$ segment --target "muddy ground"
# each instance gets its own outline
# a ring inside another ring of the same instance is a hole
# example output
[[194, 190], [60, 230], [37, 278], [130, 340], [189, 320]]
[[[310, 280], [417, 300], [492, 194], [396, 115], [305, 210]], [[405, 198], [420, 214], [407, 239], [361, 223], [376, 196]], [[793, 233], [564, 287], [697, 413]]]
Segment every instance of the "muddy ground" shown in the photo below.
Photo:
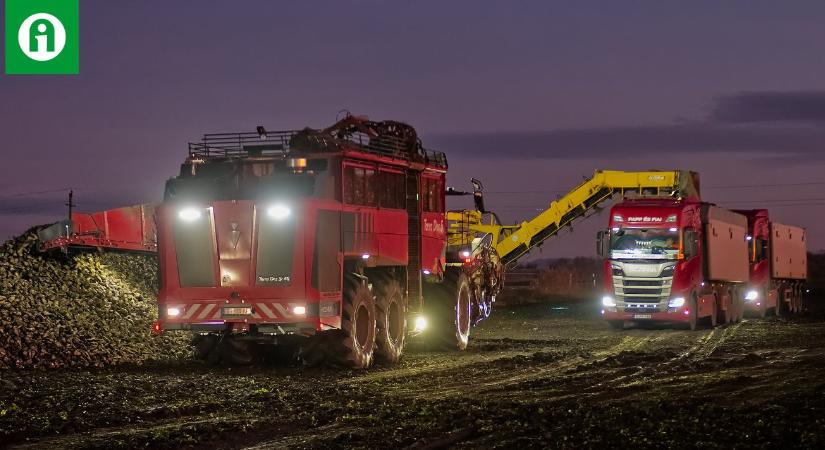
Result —
[[191, 362], [141, 367], [90, 370], [0, 371], [0, 442], [11, 448], [379, 448], [490, 448], [534, 447], [573, 448], [594, 447], [825, 448], [825, 313], [790, 319], [747, 320], [737, 325], [697, 331], [664, 328], [615, 331], [599, 320], [597, 309], [584, 304], [548, 304], [496, 310], [491, 319], [476, 330], [468, 352], [431, 352], [412, 347], [400, 365], [361, 371], [341, 371], [295, 367], [214, 368]]

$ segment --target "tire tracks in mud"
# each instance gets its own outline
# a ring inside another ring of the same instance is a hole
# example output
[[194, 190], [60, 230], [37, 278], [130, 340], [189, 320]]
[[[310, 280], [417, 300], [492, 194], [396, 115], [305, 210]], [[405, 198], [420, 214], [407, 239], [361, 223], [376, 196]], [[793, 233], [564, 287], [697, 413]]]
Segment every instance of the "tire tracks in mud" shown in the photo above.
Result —
[[[556, 353], [557, 347], [546, 351], [548, 347], [541, 347], [532, 351], [519, 351], [500, 356], [469, 360], [463, 360], [470, 364], [458, 364], [448, 368], [437, 366], [417, 370], [411, 376], [434, 375], [434, 379], [427, 390], [410, 387], [405, 383], [392, 391], [391, 395], [407, 399], [442, 400], [457, 396], [477, 396], [481, 394], [487, 395], [497, 391], [509, 391], [508, 388], [537, 380], [565, 377], [568, 371], [611, 355], [615, 355], [625, 352], [636, 352], [667, 338], [665, 334], [639, 336], [623, 336], [619, 342], [605, 349], [589, 351], [570, 351], [583, 344], [570, 339], [566, 344], [568, 348]], [[346, 381], [345, 384], [358, 383], [363, 380], [382, 381], [402, 376], [406, 378], [411, 374], [405, 370], [403, 375], [384, 373], [367, 375]], [[479, 373], [474, 373], [472, 377], [464, 376], [467, 370], [479, 369]]]

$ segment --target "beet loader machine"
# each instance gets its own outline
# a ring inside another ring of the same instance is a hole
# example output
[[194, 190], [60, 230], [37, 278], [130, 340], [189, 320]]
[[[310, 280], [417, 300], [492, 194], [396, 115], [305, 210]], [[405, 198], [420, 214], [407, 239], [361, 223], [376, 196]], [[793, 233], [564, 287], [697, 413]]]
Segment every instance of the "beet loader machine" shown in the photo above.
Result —
[[[445, 154], [425, 149], [412, 126], [392, 121], [374, 121], [349, 115], [329, 128], [271, 132], [260, 126], [255, 132], [204, 135], [200, 142], [192, 144], [178, 175], [167, 182], [163, 202], [87, 215], [77, 213], [41, 233], [44, 248], [89, 248], [157, 252], [159, 267], [158, 316], [155, 332], [193, 331], [197, 334], [195, 349], [202, 358], [214, 362], [252, 363], [261, 347], [273, 345], [295, 350], [306, 363], [365, 368], [377, 361], [393, 364], [401, 358], [408, 336], [417, 335], [442, 348], [466, 349], [471, 327], [487, 318], [504, 280], [504, 269], [575, 219], [586, 215], [615, 195], [633, 191], [646, 195], [681, 196], [693, 178], [686, 172], [628, 172], [600, 171], [534, 218], [516, 225], [502, 225], [494, 213], [485, 210], [481, 184], [473, 179], [474, 191], [467, 193], [444, 188], [448, 164]], [[475, 209], [445, 212], [445, 195], [474, 195]]]

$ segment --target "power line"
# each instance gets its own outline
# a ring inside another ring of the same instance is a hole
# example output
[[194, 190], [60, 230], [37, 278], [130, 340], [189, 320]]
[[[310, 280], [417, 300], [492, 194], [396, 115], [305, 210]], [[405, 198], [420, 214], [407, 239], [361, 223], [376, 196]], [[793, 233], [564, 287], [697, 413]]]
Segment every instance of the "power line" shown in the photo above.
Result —
[[67, 187], [65, 188], [54, 189], [38, 191], [21, 192], [12, 194], [4, 195], [0, 195], [0, 198], [16, 198], [30, 196], [46, 194], [50, 193], [65, 192], [71, 190], [72, 188]]
[[[804, 186], [825, 185], [825, 182], [821, 181], [811, 181], [809, 182], [781, 183], [757, 184], [727, 185], [716, 185], [700, 186], [700, 189], [724, 189], [747, 188], [783, 187], [795, 187]], [[570, 190], [565, 190], [556, 189], [552, 190], [526, 190], [504, 191], [485, 191], [484, 194], [541, 194], [564, 193], [570, 192]]]

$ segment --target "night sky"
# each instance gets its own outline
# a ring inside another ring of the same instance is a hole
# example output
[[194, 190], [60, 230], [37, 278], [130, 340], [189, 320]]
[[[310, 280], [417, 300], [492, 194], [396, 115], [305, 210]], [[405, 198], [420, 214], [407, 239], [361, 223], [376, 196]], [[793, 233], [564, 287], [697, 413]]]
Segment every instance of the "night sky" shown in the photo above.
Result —
[[[811, 250], [825, 249], [825, 7], [825, 2], [678, 2], [418, 1], [414, 2], [126, 1], [81, 0], [80, 76], [0, 76], [0, 238], [10, 237], [33, 225], [61, 219], [66, 188], [74, 188], [79, 209], [89, 211], [161, 199], [164, 180], [175, 174], [186, 155], [186, 144], [205, 132], [252, 131], [259, 123], [272, 130], [330, 125], [342, 108], [371, 118], [407, 121], [418, 129], [426, 146], [447, 152], [450, 163], [449, 184], [465, 190], [472, 175], [483, 180], [488, 191], [488, 206], [509, 222], [527, 218], [595, 170], [691, 169], [701, 172], [705, 199], [730, 207], [770, 207], [775, 220], [807, 227]], [[594, 235], [607, 219], [604, 213], [547, 242], [540, 257], [594, 255]], [[451, 207], [471, 206], [470, 199], [451, 200]]]

